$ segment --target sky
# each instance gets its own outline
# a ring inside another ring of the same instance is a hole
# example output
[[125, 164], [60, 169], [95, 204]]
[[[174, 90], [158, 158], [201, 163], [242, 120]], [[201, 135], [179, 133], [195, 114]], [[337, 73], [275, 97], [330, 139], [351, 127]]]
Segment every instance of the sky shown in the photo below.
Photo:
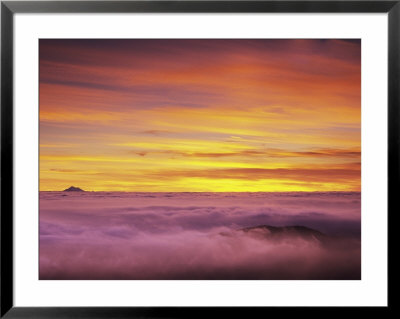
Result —
[[155, 39], [99, 40], [59, 40], [41, 39], [39, 43], [40, 103], [40, 191], [62, 190], [72, 185], [91, 191], [186, 192], [329, 191], [361, 191], [361, 44], [360, 40], [254, 39], [220, 40], [214, 39], [192, 40]]

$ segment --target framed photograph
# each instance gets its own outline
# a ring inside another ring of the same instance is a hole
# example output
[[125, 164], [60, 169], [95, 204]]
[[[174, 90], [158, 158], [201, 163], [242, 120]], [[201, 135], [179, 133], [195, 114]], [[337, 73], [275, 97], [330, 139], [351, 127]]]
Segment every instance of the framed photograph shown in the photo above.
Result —
[[389, 311], [389, 213], [398, 212], [399, 150], [400, 3], [396, 1], [1, 1], [1, 316], [8, 318], [110, 318], [196, 317], [237, 314], [245, 316], [280, 311], [297, 313], [329, 307], [365, 307]]

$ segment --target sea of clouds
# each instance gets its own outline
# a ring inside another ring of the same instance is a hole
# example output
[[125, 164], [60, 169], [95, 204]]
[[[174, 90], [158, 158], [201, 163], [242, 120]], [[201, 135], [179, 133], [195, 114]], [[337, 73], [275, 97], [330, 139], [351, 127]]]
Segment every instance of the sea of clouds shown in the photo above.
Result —
[[[356, 192], [306, 193], [144, 193], [102, 192], [40, 192], [40, 244], [39, 249], [40, 279], [137, 279], [150, 280], [155, 279], [186, 280], [203, 279], [307, 279], [361, 279], [361, 194]], [[260, 225], [285, 226], [301, 225], [320, 231], [329, 239], [329, 244], [296, 236], [288, 236], [278, 241], [239, 230]]]

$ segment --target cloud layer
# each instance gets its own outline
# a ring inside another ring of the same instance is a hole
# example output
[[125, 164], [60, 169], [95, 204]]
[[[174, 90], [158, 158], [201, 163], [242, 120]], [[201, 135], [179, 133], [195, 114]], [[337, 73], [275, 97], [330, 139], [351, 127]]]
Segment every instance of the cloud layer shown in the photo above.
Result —
[[[74, 193], [40, 192], [40, 279], [360, 279], [360, 193], [158, 193]], [[332, 239], [327, 247], [319, 242], [289, 236], [282, 241], [276, 242], [237, 230], [264, 224], [276, 226], [301, 225], [321, 231]]]

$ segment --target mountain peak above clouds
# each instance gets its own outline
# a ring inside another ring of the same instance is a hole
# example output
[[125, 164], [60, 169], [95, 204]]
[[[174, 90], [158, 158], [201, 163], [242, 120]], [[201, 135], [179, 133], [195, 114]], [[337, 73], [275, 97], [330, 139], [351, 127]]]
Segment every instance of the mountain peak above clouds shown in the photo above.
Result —
[[82, 188], [72, 186], [68, 188], [63, 191], [68, 192], [73, 191], [78, 192], [84, 192], [84, 190], [80, 189]]

